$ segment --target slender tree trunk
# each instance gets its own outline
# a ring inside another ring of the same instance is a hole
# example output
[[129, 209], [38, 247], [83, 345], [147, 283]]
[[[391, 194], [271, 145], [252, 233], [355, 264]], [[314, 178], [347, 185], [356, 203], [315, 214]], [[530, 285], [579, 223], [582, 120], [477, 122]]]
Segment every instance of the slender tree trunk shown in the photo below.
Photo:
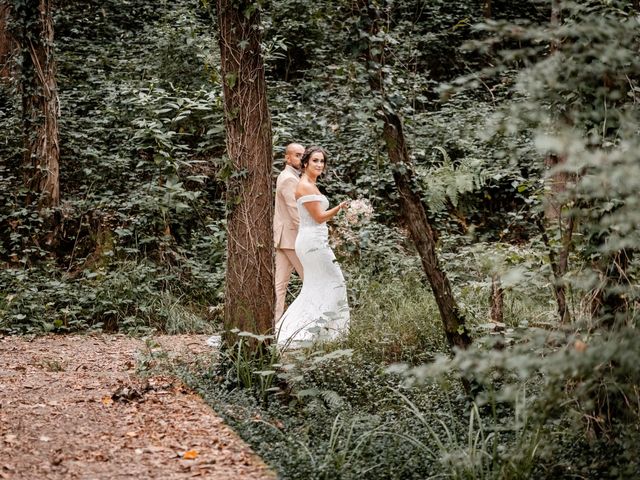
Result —
[[[570, 323], [571, 317], [566, 296], [567, 284], [564, 276], [568, 269], [568, 258], [572, 244], [572, 235], [575, 228], [575, 221], [573, 216], [570, 216], [565, 228], [561, 230], [561, 248], [558, 256], [556, 253], [556, 249], [551, 243], [547, 233], [547, 228], [542, 219], [538, 219], [537, 224], [542, 237], [543, 242], [547, 248], [548, 252], [549, 260], [553, 275], [553, 284], [554, 292], [557, 303], [557, 309], [559, 317], [562, 323]], [[562, 225], [563, 221], [561, 217], [558, 220]]]
[[[558, 307], [558, 314], [562, 323], [570, 323], [571, 317], [567, 302], [567, 284], [564, 277], [568, 269], [568, 258], [572, 245], [572, 238], [575, 226], [575, 216], [570, 214], [568, 218], [563, 217], [563, 210], [566, 205], [566, 200], [561, 197], [566, 190], [568, 182], [574, 178], [566, 172], [553, 172], [547, 179], [548, 189], [545, 199], [545, 222], [552, 225], [557, 221], [560, 234], [560, 250], [558, 255], [547, 234], [547, 227], [544, 221], [538, 221], [538, 226], [541, 232], [543, 240], [549, 252], [549, 259], [554, 279], [554, 292]], [[561, 10], [561, 0], [551, 0], [550, 24], [553, 36], [557, 34], [556, 29], [562, 23]], [[546, 169], [553, 169], [565, 162], [567, 157], [552, 154], [548, 154], [544, 161]], [[550, 40], [550, 54], [556, 53], [560, 47], [560, 43], [555, 37]]]
[[[440, 266], [436, 252], [436, 234], [429, 221], [422, 200], [415, 188], [414, 169], [408, 153], [401, 119], [393, 110], [390, 105], [386, 103], [380, 106], [379, 115], [383, 122], [383, 134], [396, 185], [400, 194], [401, 209], [413, 241], [416, 246], [438, 307], [446, 336], [450, 346], [465, 349], [471, 344], [471, 339], [465, 327], [465, 320], [458, 307], [453, 296], [451, 286], [445, 273]], [[383, 45], [370, 45], [365, 55], [365, 60], [369, 69], [369, 83], [372, 91], [384, 97], [383, 66], [385, 62]], [[369, 23], [366, 27], [373, 37], [379, 33], [381, 21], [378, 9], [367, 0], [360, 0], [358, 5], [363, 19], [367, 18]], [[471, 389], [469, 382], [465, 380], [464, 385], [468, 393]]]
[[15, 13], [21, 23], [20, 46], [22, 50], [22, 80], [21, 85], [22, 93], [24, 148], [23, 164], [25, 173], [25, 183], [29, 189], [28, 203], [36, 203], [41, 210], [59, 206], [60, 200], [59, 173], [59, 135], [58, 128], [59, 106], [56, 81], [56, 65], [53, 49], [54, 36], [52, 10], [52, 0], [26, 0]]
[[393, 176], [400, 195], [401, 209], [403, 213], [413, 241], [416, 246], [422, 261], [423, 268], [427, 276], [436, 300], [446, 335], [450, 345], [464, 349], [471, 345], [471, 339], [465, 327], [465, 320], [455, 301], [449, 281], [438, 260], [436, 252], [436, 235], [428, 219], [420, 196], [414, 189], [413, 167], [409, 158], [400, 118], [394, 113], [387, 113], [383, 115], [384, 127], [383, 133], [389, 157], [393, 168]]
[[[562, 197], [566, 194], [568, 182], [575, 181], [575, 175], [560, 171], [547, 176], [547, 192], [545, 198], [545, 215], [546, 225], [540, 221], [538, 225], [543, 236], [543, 240], [549, 251], [549, 258], [554, 278], [554, 291], [558, 306], [558, 312], [560, 319], [563, 323], [570, 323], [571, 317], [567, 302], [567, 284], [564, 277], [568, 269], [568, 257], [573, 244], [572, 240], [575, 227], [575, 215], [571, 213], [567, 216], [564, 210], [567, 204], [567, 199]], [[551, 170], [563, 164], [566, 160], [565, 156], [548, 155], [545, 160], [545, 166]], [[557, 224], [560, 240], [559, 250], [552, 244], [547, 234], [547, 230], [552, 227]]]
[[[401, 209], [413, 241], [416, 246], [438, 307], [446, 336], [450, 346], [465, 349], [471, 344], [471, 339], [465, 327], [465, 320], [455, 301], [449, 281], [438, 260], [436, 252], [436, 234], [429, 221], [421, 198], [415, 188], [414, 169], [408, 153], [401, 119], [386, 102], [381, 106], [379, 115], [383, 122], [383, 134], [396, 185], [400, 194]], [[365, 56], [369, 71], [369, 83], [373, 92], [385, 96], [383, 84], [384, 47], [370, 45]], [[360, 0], [359, 7], [363, 17], [369, 20], [367, 27], [372, 36], [378, 35], [381, 21], [377, 7], [366, 0]], [[465, 380], [465, 389], [470, 392], [470, 384]]]
[[220, 31], [219, 40], [222, 64], [227, 152], [235, 172], [228, 181], [227, 258], [225, 307], [225, 343], [230, 346], [235, 340], [232, 329], [263, 334], [272, 332], [274, 309], [272, 218], [271, 170], [272, 156], [271, 123], [267, 105], [263, 60], [260, 49], [260, 19], [257, 4], [244, 0], [217, 0], [217, 12]]
[[[560, 0], [551, 0], [551, 6], [550, 23], [553, 30], [560, 25], [561, 21], [561, 15]], [[552, 38], [550, 45], [551, 54], [558, 50], [559, 46], [559, 42]], [[554, 30], [553, 35], [557, 34]]]
[[503, 290], [499, 274], [495, 273], [492, 277], [491, 309], [491, 321], [495, 323], [503, 323], [504, 316], [503, 311], [504, 313], [504, 290]]
[[492, 17], [492, 0], [484, 0], [483, 7], [483, 16], [485, 20], [491, 19]]

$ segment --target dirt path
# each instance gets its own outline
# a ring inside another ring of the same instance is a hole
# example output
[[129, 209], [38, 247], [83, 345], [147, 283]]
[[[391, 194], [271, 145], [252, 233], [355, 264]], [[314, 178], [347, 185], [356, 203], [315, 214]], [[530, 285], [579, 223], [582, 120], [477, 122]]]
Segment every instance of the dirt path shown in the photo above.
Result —
[[[136, 356], [145, 349], [144, 341], [120, 335], [93, 335], [89, 336], [46, 336], [29, 341], [16, 337], [0, 337], [0, 479], [32, 480], [57, 479], [174, 479], [193, 478], [220, 479], [271, 479], [276, 477], [264, 464], [211, 410], [201, 399], [170, 377], [154, 377], [144, 381], [135, 376]], [[181, 355], [204, 352], [207, 348], [204, 335], [154, 337], [169, 353]]]

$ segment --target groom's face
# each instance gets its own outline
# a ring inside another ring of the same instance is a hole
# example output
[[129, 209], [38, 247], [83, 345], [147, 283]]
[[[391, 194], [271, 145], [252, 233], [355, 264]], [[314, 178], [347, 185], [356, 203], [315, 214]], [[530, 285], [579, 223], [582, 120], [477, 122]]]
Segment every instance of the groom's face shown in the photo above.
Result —
[[300, 170], [301, 166], [301, 159], [304, 153], [304, 146], [297, 144], [292, 144], [287, 147], [285, 154], [285, 157], [287, 165], [290, 165], [296, 169]]

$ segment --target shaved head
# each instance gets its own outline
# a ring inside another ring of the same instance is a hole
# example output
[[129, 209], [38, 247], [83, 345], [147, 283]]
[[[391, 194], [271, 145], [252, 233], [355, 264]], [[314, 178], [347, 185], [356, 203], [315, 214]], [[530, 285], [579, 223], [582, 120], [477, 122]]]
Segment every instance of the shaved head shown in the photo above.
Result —
[[301, 144], [295, 143], [291, 143], [286, 146], [285, 153], [285, 158], [286, 164], [291, 166], [299, 171], [301, 164], [301, 159], [304, 153], [305, 149]]
[[305, 147], [300, 144], [296, 143], [291, 143], [286, 146], [285, 153], [285, 155], [291, 154], [301, 150], [304, 152]]

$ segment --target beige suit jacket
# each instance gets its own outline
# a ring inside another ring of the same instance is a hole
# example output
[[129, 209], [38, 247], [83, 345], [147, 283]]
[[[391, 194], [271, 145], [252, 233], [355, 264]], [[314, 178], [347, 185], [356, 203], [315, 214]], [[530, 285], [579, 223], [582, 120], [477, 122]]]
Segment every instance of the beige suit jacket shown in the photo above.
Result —
[[274, 244], [275, 248], [286, 249], [294, 249], [299, 225], [299, 216], [295, 196], [295, 192], [299, 179], [299, 173], [292, 167], [287, 165], [277, 178], [276, 187], [274, 218], [273, 231], [274, 229]]

